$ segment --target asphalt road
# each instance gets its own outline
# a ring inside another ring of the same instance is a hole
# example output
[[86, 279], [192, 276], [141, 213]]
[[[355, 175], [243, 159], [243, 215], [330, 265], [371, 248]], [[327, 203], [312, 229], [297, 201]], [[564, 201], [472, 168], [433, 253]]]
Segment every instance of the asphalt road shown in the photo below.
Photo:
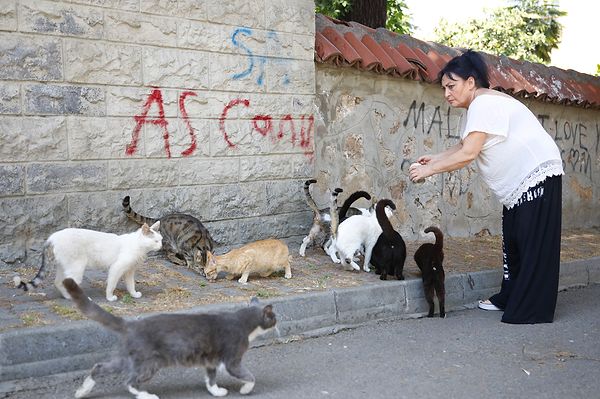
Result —
[[[282, 344], [275, 344], [252, 349], [246, 354], [245, 362], [257, 379], [251, 398], [411, 398], [561, 398], [600, 398], [600, 311], [599, 307], [600, 285], [560, 292], [555, 323], [539, 325], [508, 325], [500, 322], [500, 313], [475, 309], [449, 313], [447, 318], [399, 320], [374, 323], [328, 336]], [[205, 388], [203, 370], [176, 368], [161, 371], [144, 389], [161, 397], [181, 399], [211, 397]], [[11, 398], [71, 398], [81, 380], [12, 395]], [[105, 381], [92, 392], [92, 398], [132, 398], [121, 385], [113, 381]], [[240, 382], [220, 373], [218, 384], [231, 390], [229, 396], [239, 397]]]

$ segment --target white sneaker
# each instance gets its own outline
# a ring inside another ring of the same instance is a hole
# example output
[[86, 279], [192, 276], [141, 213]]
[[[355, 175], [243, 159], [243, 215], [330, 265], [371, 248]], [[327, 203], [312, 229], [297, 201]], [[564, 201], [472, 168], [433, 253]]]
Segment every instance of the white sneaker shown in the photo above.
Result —
[[478, 303], [478, 308], [485, 310], [496, 311], [501, 311], [503, 310], [499, 308], [493, 304], [488, 300], [480, 300]]

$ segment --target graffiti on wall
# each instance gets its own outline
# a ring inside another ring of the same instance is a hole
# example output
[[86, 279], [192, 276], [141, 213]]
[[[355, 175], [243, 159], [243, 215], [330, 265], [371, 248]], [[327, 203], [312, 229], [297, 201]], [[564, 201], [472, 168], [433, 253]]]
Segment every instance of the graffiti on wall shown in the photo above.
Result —
[[[271, 115], [258, 113], [251, 118], [251, 134], [255, 131], [263, 137], [269, 137], [274, 141], [281, 141], [288, 135], [293, 147], [299, 146], [304, 149], [307, 156], [311, 154], [311, 139], [314, 129], [314, 116], [306, 114], [297, 115], [285, 114], [276, 121]], [[125, 148], [126, 155], [132, 155], [136, 153], [141, 130], [144, 125], [148, 124], [161, 127], [166, 157], [171, 158], [171, 151], [169, 137], [168, 121], [165, 117], [163, 97], [160, 88], [154, 88], [145, 100], [140, 114], [134, 116], [135, 126], [133, 130], [131, 142]], [[250, 76], [256, 76], [256, 83], [259, 87], [264, 85], [265, 75], [265, 68], [268, 62], [277, 63], [289, 63], [289, 60], [279, 59], [270, 59], [265, 56], [261, 56], [244, 40], [253, 37], [254, 31], [249, 28], [242, 27], [234, 29], [231, 38], [233, 45], [244, 53], [247, 59], [247, 65], [245, 70], [237, 72], [230, 77], [235, 81]], [[178, 103], [179, 111], [189, 135], [190, 145], [180, 154], [185, 157], [193, 155], [197, 148], [196, 133], [190, 122], [185, 105], [185, 98], [198, 95], [192, 91], [185, 91], [179, 95]], [[219, 118], [219, 129], [228, 147], [233, 149], [239, 145], [232, 141], [232, 134], [227, 130], [226, 125], [230, 109], [238, 106], [251, 107], [250, 99], [237, 98], [230, 101], [223, 109]], [[278, 36], [275, 32], [269, 31], [266, 36], [268, 46], [276, 52], [282, 47]], [[153, 105], [157, 108], [158, 116], [154, 117], [148, 116]], [[289, 84], [289, 76], [285, 72], [281, 78], [283, 84]]]
[[435, 106], [432, 116], [430, 118], [425, 115], [426, 104], [423, 102], [417, 107], [417, 101], [414, 99], [409, 108], [407, 115], [403, 122], [405, 128], [409, 126], [409, 122], [412, 128], [417, 129], [420, 125], [421, 133], [429, 135], [433, 130], [436, 131], [441, 138], [445, 132], [446, 137], [451, 138], [460, 138], [456, 135], [453, 135], [450, 126], [450, 114], [451, 108], [449, 105], [443, 116], [442, 114], [441, 106]]
[[[582, 174], [592, 179], [593, 156], [598, 157], [598, 153], [600, 137], [600, 127], [597, 123], [591, 128], [584, 123], [565, 120], [551, 119], [550, 115], [538, 115], [538, 118], [548, 133], [553, 137], [561, 152], [561, 156], [565, 173], [574, 172]], [[591, 143], [595, 139], [595, 144]]]
[[[247, 61], [247, 65], [245, 69], [232, 75], [232, 80], [237, 80], [245, 78], [249, 76], [256, 76], [256, 84], [260, 86], [264, 86], [265, 76], [265, 70], [268, 62], [275, 63], [288, 63], [289, 61], [282, 59], [276, 59], [263, 56], [257, 55], [255, 49], [245, 43], [245, 38], [250, 38], [254, 36], [254, 32], [251, 28], [241, 27], [235, 29], [231, 37], [231, 40], [234, 46], [239, 49], [245, 54]], [[271, 48], [276, 52], [281, 48], [281, 44], [279, 40], [278, 36], [275, 32], [269, 31], [266, 38], [267, 44]], [[289, 84], [289, 76], [285, 72], [282, 77], [282, 83], [285, 85]]]
[[[302, 114], [298, 115], [286, 114], [279, 118], [275, 118], [268, 114], [257, 113], [250, 119], [251, 133], [256, 132], [263, 137], [276, 141], [280, 141], [288, 137], [293, 147], [300, 147], [305, 150], [306, 155], [311, 155], [312, 138], [314, 131], [314, 116], [310, 114]], [[146, 124], [159, 126], [162, 130], [165, 152], [167, 157], [171, 158], [171, 152], [169, 140], [169, 123], [165, 116], [163, 97], [161, 89], [154, 88], [145, 100], [141, 113], [134, 116], [135, 126], [133, 130], [131, 142], [127, 145], [125, 151], [128, 156], [136, 153], [141, 129]], [[250, 99], [236, 98], [225, 105], [219, 117], [219, 129], [223, 139], [229, 148], [236, 148], [238, 144], [232, 140], [232, 135], [227, 129], [228, 114], [231, 109], [238, 106], [251, 107]], [[180, 154], [185, 157], [192, 155], [197, 149], [196, 133], [191, 124], [185, 105], [185, 98], [198, 95], [192, 91], [185, 91], [180, 94], [178, 102], [179, 110], [190, 138], [190, 145]], [[148, 116], [153, 105], [157, 108], [158, 116]]]

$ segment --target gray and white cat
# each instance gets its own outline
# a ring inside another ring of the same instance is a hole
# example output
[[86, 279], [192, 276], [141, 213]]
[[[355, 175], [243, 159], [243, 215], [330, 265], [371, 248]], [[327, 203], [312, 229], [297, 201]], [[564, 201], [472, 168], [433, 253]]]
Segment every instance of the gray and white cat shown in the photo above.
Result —
[[242, 364], [242, 358], [253, 339], [276, 327], [276, 318], [271, 305], [262, 307], [256, 306], [256, 301], [248, 307], [232, 312], [213, 314], [161, 314], [137, 320], [125, 320], [109, 313], [91, 301], [73, 280], [67, 279], [64, 284], [80, 311], [89, 318], [116, 332], [121, 336], [122, 348], [111, 361], [96, 364], [82, 385], [76, 392], [75, 397], [80, 398], [90, 393], [96, 383], [96, 379], [103, 374], [116, 373], [127, 373], [127, 389], [138, 399], [158, 399], [158, 396], [140, 390], [139, 385], [150, 380], [159, 369], [170, 366], [185, 366], [189, 367], [202, 366], [206, 368], [205, 386], [213, 396], [224, 396], [228, 393], [227, 389], [218, 386], [216, 382], [216, 372], [218, 367], [223, 365], [229, 374], [243, 381], [240, 394], [249, 394], [255, 386], [255, 379], [251, 372]]
[[123, 209], [127, 217], [139, 224], [145, 223], [150, 224], [160, 221], [160, 232], [163, 238], [163, 249], [168, 259], [172, 262], [178, 265], [185, 265], [190, 269], [204, 276], [204, 266], [206, 265], [207, 253], [212, 251], [216, 244], [206, 227], [198, 219], [191, 215], [180, 213], [174, 213], [165, 215], [159, 219], [150, 218], [139, 214], [132, 209], [130, 205], [130, 196], [125, 196], [122, 202]]
[[107, 269], [108, 273], [106, 292], [106, 300], [111, 301], [117, 300], [114, 291], [119, 280], [123, 277], [128, 291], [132, 297], [138, 298], [143, 295], [135, 289], [135, 268], [144, 261], [148, 252], [161, 249], [162, 237], [158, 230], [161, 222], [156, 222], [150, 227], [146, 224], [134, 232], [121, 235], [77, 228], [67, 228], [54, 233], [44, 243], [41, 266], [36, 276], [28, 283], [24, 282], [18, 276], [13, 279], [16, 287], [28, 291], [39, 286], [48, 272], [46, 261], [53, 262], [56, 266], [55, 285], [65, 299], [71, 298], [61, 282], [66, 278], [71, 278], [80, 284], [87, 267]]

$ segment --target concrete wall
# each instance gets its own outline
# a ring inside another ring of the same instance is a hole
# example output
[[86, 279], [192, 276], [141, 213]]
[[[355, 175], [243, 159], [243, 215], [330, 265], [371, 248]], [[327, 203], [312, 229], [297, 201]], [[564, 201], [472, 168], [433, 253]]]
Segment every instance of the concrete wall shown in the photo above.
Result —
[[190, 213], [205, 221], [216, 239], [230, 245], [270, 236], [298, 238], [305, 233], [310, 216], [301, 195], [301, 181], [313, 175], [313, 111], [315, 83], [314, 46], [314, 4], [313, 0], [209, 1], [175, 0], [74, 0], [70, 1], [4, 0], [0, 2], [0, 268], [33, 260], [44, 239], [54, 231], [69, 226], [116, 232], [131, 231], [136, 227], [122, 215], [120, 203], [123, 195], [130, 194], [134, 208], [154, 218], [175, 210]]
[[[378, 75], [347, 68], [337, 68], [320, 64], [317, 68], [316, 160], [315, 175], [319, 182], [319, 190], [316, 194], [321, 204], [327, 204], [326, 187], [340, 186], [348, 193], [362, 188], [373, 193], [379, 198], [392, 198], [398, 209], [395, 224], [406, 238], [418, 238], [425, 227], [433, 224], [441, 226], [444, 231], [453, 236], [467, 236], [480, 233], [500, 234], [502, 207], [479, 177], [475, 164], [461, 170], [432, 177], [422, 184], [412, 184], [407, 177], [408, 166], [421, 154], [439, 151], [458, 142], [460, 118], [464, 111], [453, 109], [445, 102], [441, 86]], [[563, 227], [587, 227], [600, 225], [600, 111], [527, 100], [526, 103], [541, 121], [560, 147], [566, 175], [563, 181]]]

